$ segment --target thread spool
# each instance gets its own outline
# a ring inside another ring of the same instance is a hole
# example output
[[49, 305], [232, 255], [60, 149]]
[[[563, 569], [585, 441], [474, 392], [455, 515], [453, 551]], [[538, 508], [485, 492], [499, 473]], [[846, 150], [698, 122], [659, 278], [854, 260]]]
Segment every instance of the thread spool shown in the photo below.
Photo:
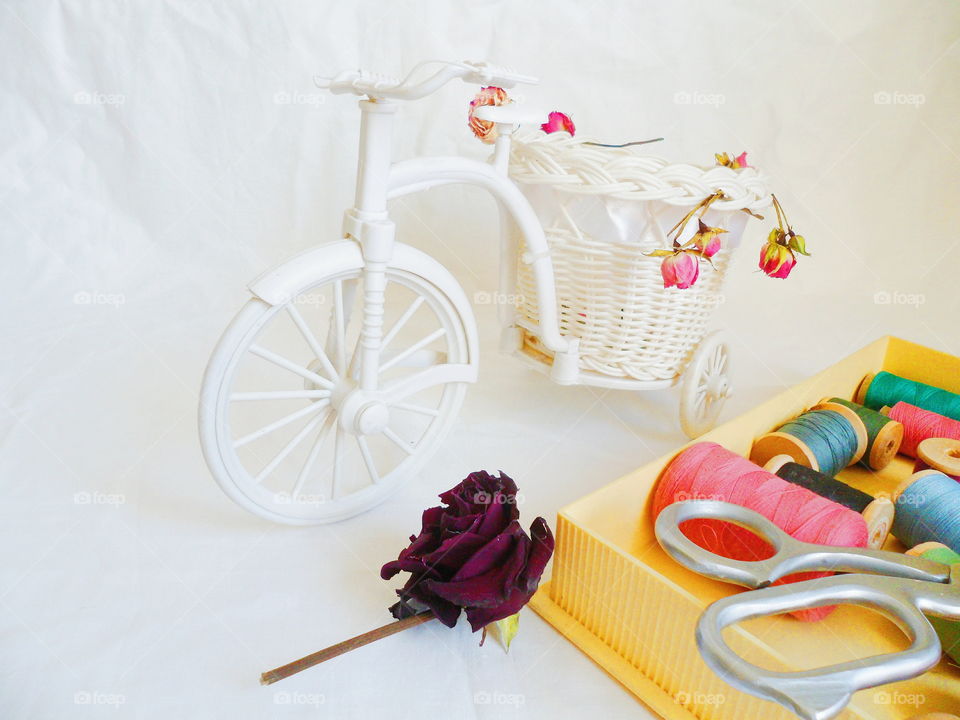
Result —
[[892, 532], [904, 545], [910, 547], [929, 542], [942, 543], [955, 552], [960, 552], [960, 483], [935, 470], [923, 470], [910, 476], [892, 494], [896, 509]]
[[960, 441], [948, 438], [929, 438], [920, 442], [917, 448], [917, 457], [913, 472], [918, 472], [922, 470], [932, 469], [940, 472], [960, 482]]
[[904, 429], [902, 424], [877, 411], [853, 402], [839, 398], [832, 398], [822, 401], [818, 407], [825, 409], [835, 409], [838, 405], [850, 409], [860, 418], [864, 425], [867, 433], [867, 444], [865, 453], [860, 463], [874, 470], [882, 470], [891, 462], [898, 452], [903, 439]]
[[934, 386], [904, 378], [885, 371], [874, 374], [868, 374], [861, 383], [854, 401], [876, 411], [885, 406], [892, 406], [899, 402], [905, 402], [923, 409], [960, 421], [960, 395]]
[[904, 438], [899, 451], [913, 458], [917, 458], [917, 449], [921, 441], [930, 438], [948, 438], [960, 440], [960, 422], [934, 412], [929, 411], [901, 401], [890, 407], [881, 408], [880, 412], [901, 423], [904, 427]]
[[764, 465], [776, 455], [787, 454], [797, 463], [833, 477], [843, 468], [858, 461], [864, 456], [867, 445], [867, 433], [865, 425], [853, 410], [838, 405], [827, 409], [813, 408], [781, 426], [775, 431], [764, 435], [754, 442], [750, 459], [758, 465]]
[[[943, 651], [958, 664], [960, 664], [960, 622], [932, 616], [927, 616], [940, 639]], [[960, 563], [960, 554], [953, 551], [941, 543], [927, 542], [909, 549], [906, 554], [920, 557], [949, 565], [955, 565]]]
[[842, 505], [862, 515], [866, 524], [868, 532], [867, 546], [876, 549], [882, 548], [886, 541], [894, 520], [895, 507], [892, 501], [886, 498], [875, 498], [870, 495], [817, 471], [794, 462], [788, 455], [777, 455], [765, 464], [764, 469], [793, 484], [797, 485]]
[[[690, 446], [674, 458], [661, 475], [653, 496], [652, 507], [654, 520], [666, 506], [676, 502], [694, 499], [715, 499], [747, 507], [766, 517], [791, 536], [805, 542], [853, 547], [866, 547], [867, 529], [863, 516], [843, 506], [784, 480], [715, 443], [701, 442]], [[772, 556], [772, 549], [768, 543], [750, 531], [726, 521], [706, 519], [688, 521], [681, 526], [684, 534], [698, 545], [723, 556], [746, 561], [762, 560]], [[815, 608], [794, 613], [801, 620], [816, 620], [827, 616], [833, 608]], [[777, 582], [792, 582], [828, 575], [830, 573], [798, 573]]]

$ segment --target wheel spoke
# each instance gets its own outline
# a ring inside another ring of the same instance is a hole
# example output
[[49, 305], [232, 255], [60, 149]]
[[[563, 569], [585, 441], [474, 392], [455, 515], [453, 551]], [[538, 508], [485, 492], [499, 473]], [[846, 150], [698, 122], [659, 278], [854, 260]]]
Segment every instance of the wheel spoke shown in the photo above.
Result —
[[233, 447], [238, 448], [247, 444], [288, 424], [319, 410], [329, 405], [329, 401], [325, 400], [321, 400], [310, 404], [259, 429], [242, 437], [234, 442]]
[[251, 353], [268, 361], [282, 368], [294, 373], [323, 387], [329, 389], [333, 389], [333, 382], [279, 355], [257, 345], [251, 345], [249, 349]]
[[726, 355], [722, 347], [718, 347], [713, 359], [713, 366], [714, 374], [722, 374], [726, 365]]
[[325, 417], [324, 423], [319, 432], [304, 464], [301, 468], [291, 494], [293, 502], [299, 496], [317, 458], [322, 447], [323, 442], [336, 419], [336, 413], [328, 412]]
[[424, 296], [418, 295], [408, 308], [404, 312], [387, 334], [384, 337], [381, 343], [381, 353], [401, 330], [425, 300]]
[[364, 435], [356, 435], [357, 443], [365, 464], [372, 483], [377, 483], [380, 479], [368, 444]]
[[287, 311], [296, 326], [305, 340], [320, 362], [325, 372], [333, 379], [337, 378], [338, 374], [331, 363], [327, 355], [306, 323], [299, 311], [295, 308], [291, 302], [286, 305]]
[[341, 467], [343, 459], [345, 433], [342, 428], [338, 425], [336, 430], [335, 439], [334, 460], [333, 464], [330, 491], [329, 496], [331, 500], [335, 499], [337, 488], [340, 483], [341, 471]]
[[387, 361], [382, 363], [379, 369], [381, 373], [396, 365], [423, 348], [441, 336], [445, 335], [446, 331], [444, 328], [439, 328], [405, 350], [396, 355]]
[[473, 382], [476, 378], [476, 370], [474, 366], [463, 364], [446, 363], [441, 365], [437, 365], [395, 381], [384, 388], [385, 399], [389, 405], [393, 405], [429, 387], [456, 382]]
[[357, 364], [361, 355], [362, 341], [362, 334], [358, 339], [355, 345], [346, 371], [345, 376], [352, 379], [357, 379]]
[[303, 440], [317, 425], [325, 419], [325, 415], [331, 412], [327, 410], [326, 414], [315, 417], [302, 428], [277, 454], [261, 471], [255, 478], [255, 482], [259, 484], [274, 471], [277, 467]]
[[[447, 361], [447, 353], [443, 351], [437, 350], [425, 349], [421, 348], [412, 352], [402, 359], [404, 368], [425, 368], [446, 363]], [[401, 353], [388, 353], [380, 358], [384, 364], [393, 365], [395, 356]]]
[[390, 409], [397, 409], [435, 417], [439, 416], [440, 410], [403, 402], [392, 404]]
[[396, 445], [407, 454], [410, 455], [413, 453], [415, 448], [398, 436], [393, 430], [386, 426], [383, 430], [383, 434]]
[[334, 294], [334, 305], [336, 329], [337, 367], [340, 372], [344, 372], [346, 368], [346, 350], [343, 290], [343, 281], [338, 279], [335, 283]]
[[297, 390], [295, 391], [270, 391], [242, 392], [232, 393], [230, 397], [230, 402], [245, 401], [273, 400], [294, 399], [322, 399], [330, 396], [330, 390]]

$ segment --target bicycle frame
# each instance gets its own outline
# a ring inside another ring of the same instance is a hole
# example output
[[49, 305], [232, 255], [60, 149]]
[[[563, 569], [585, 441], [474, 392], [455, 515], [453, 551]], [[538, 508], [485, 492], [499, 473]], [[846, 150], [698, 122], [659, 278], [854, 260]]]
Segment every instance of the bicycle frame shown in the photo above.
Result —
[[[344, 235], [360, 242], [365, 263], [362, 336], [361, 387], [368, 391], [376, 390], [382, 327], [385, 274], [395, 236], [395, 229], [387, 210], [387, 200], [445, 184], [468, 184], [482, 187], [494, 196], [501, 211], [501, 255], [500, 288], [503, 293], [514, 294], [515, 277], [507, 259], [516, 255], [517, 249], [511, 223], [515, 224], [524, 237], [528, 251], [522, 260], [533, 265], [540, 322], [538, 334], [545, 346], [556, 354], [551, 376], [559, 383], [568, 384], [575, 380], [577, 371], [577, 342], [560, 334], [553, 269], [544, 232], [534, 211], [519, 189], [508, 177], [507, 170], [513, 126], [498, 125], [499, 134], [491, 164], [460, 157], [422, 157], [393, 163], [391, 155], [391, 136], [397, 104], [389, 101], [363, 100], [359, 103], [362, 115], [355, 206], [345, 213]], [[516, 321], [509, 307], [500, 306], [500, 321], [504, 328], [511, 328]]]
[[[677, 379], [642, 381], [579, 368], [580, 339], [561, 335], [555, 271], [544, 229], [528, 200], [507, 173], [514, 131], [527, 118], [516, 105], [479, 107], [474, 117], [496, 124], [497, 138], [489, 163], [458, 157], [420, 157], [394, 163], [390, 143], [398, 101], [420, 98], [457, 77], [477, 86], [512, 87], [535, 79], [484, 63], [446, 63], [428, 79], [397, 81], [361, 71], [345, 71], [332, 78], [318, 78], [316, 83], [334, 93], [360, 95], [361, 127], [355, 200], [344, 213], [341, 240], [316, 245], [264, 272], [247, 285], [252, 296], [225, 329], [212, 354], [204, 376], [199, 417], [201, 445], [212, 474], [230, 498], [261, 517], [292, 524], [331, 522], [357, 514], [382, 501], [433, 454], [454, 420], [468, 384], [477, 382], [480, 352], [474, 308], [454, 275], [426, 252], [398, 241], [388, 208], [388, 200], [449, 183], [481, 186], [496, 199], [500, 220], [500, 290], [511, 297], [531, 283], [538, 315], [500, 302], [501, 350], [511, 352], [560, 384], [586, 384], [635, 390], [671, 386]], [[714, 337], [701, 343], [685, 377], [680, 420], [691, 438], [716, 419], [715, 405], [704, 405], [708, 388], [719, 382], [726, 393], [726, 346]], [[252, 431], [251, 423], [231, 411], [234, 402], [269, 401], [295, 401], [304, 406]], [[290, 439], [274, 436], [273, 444], [284, 443], [266, 464], [237, 453], [239, 448], [299, 421], [302, 426]], [[324, 301], [332, 294], [332, 306], [313, 311], [325, 333], [317, 333], [296, 307], [300, 294], [316, 291]], [[399, 303], [389, 331], [384, 327], [388, 278]], [[261, 374], [264, 361], [288, 372], [281, 376]], [[399, 334], [416, 313], [418, 325], [432, 325], [432, 332], [407, 326], [406, 337]], [[305, 458], [291, 455], [312, 434], [312, 444]], [[291, 322], [304, 342], [289, 348]], [[517, 260], [533, 268], [517, 279]], [[265, 332], [276, 322], [287, 328], [283, 334]], [[303, 494], [308, 481], [321, 491], [319, 495]], [[404, 423], [405, 434], [394, 432], [390, 423]], [[321, 456], [327, 457], [320, 473], [314, 471]], [[344, 462], [352, 475], [349, 483], [344, 482]], [[362, 308], [356, 309], [356, 293], [362, 293]], [[443, 336], [443, 349], [430, 349]], [[415, 423], [409, 413], [426, 418]], [[361, 335], [353, 344], [357, 324]]]

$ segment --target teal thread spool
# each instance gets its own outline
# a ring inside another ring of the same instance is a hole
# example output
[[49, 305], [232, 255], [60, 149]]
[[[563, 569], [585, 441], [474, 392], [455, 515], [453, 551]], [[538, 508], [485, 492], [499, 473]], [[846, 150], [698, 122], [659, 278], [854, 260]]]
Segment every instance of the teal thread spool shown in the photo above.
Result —
[[750, 458], [755, 464], [764, 465], [777, 455], [789, 455], [793, 461], [832, 477], [845, 467], [860, 460], [864, 455], [867, 445], [867, 432], [864, 423], [853, 410], [839, 405], [835, 405], [826, 410], [818, 406], [785, 423], [776, 430], [757, 439], [754, 443]]
[[[948, 620], [933, 616], [927, 617], [940, 639], [943, 651], [960, 666], [960, 622]], [[919, 557], [948, 565], [960, 564], [960, 554], [953, 551], [941, 543], [929, 542], [914, 547], [905, 554]]]
[[944, 416], [960, 421], [960, 395], [948, 391], [934, 386], [904, 378], [885, 371], [882, 371], [872, 376], [868, 375], [861, 384], [856, 401], [874, 410], [879, 410], [885, 406], [892, 406], [901, 401]]
[[818, 407], [825, 409], [835, 409], [831, 406], [839, 405], [854, 411], [864, 424], [867, 434], [867, 445], [865, 453], [860, 462], [867, 467], [876, 470], [881, 470], [891, 462], [899, 450], [904, 437], [904, 428], [902, 424], [877, 411], [854, 402], [838, 398], [831, 398], [822, 402]]
[[892, 533], [905, 545], [911, 547], [927, 542], [940, 542], [955, 552], [960, 552], [960, 483], [937, 470], [925, 470], [913, 474], [897, 488], [893, 496], [896, 508]]

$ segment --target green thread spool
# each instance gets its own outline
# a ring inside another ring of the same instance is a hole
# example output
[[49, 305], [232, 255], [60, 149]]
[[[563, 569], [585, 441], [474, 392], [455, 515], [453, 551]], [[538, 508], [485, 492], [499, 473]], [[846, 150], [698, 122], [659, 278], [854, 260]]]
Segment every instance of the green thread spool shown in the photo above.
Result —
[[900, 448], [904, 433], [904, 428], [902, 424], [877, 411], [854, 402], [838, 398], [831, 398], [822, 402], [816, 407], [826, 409], [833, 409], [838, 405], [853, 410], [863, 422], [867, 433], [867, 446], [863, 457], [860, 462], [867, 467], [878, 471], [883, 469], [893, 460]]
[[[960, 664], [960, 621], [954, 621], [932, 616], [927, 617], [940, 639], [943, 651], [958, 664]], [[960, 564], [960, 555], [941, 543], [929, 542], [917, 546], [908, 551], [907, 554], [924, 558], [948, 565]]]
[[877, 411], [886, 406], [892, 406], [901, 401], [944, 416], [960, 421], [960, 395], [948, 391], [934, 386], [904, 378], [882, 370], [874, 376], [868, 375], [861, 384], [855, 401]]
[[853, 410], [838, 404], [828, 409], [822, 409], [818, 406], [783, 424], [776, 431], [765, 434], [754, 442], [750, 458], [752, 462], [762, 466], [778, 455], [788, 455], [795, 462], [833, 477], [846, 466], [860, 460], [865, 454], [867, 443], [867, 433], [863, 422]]

